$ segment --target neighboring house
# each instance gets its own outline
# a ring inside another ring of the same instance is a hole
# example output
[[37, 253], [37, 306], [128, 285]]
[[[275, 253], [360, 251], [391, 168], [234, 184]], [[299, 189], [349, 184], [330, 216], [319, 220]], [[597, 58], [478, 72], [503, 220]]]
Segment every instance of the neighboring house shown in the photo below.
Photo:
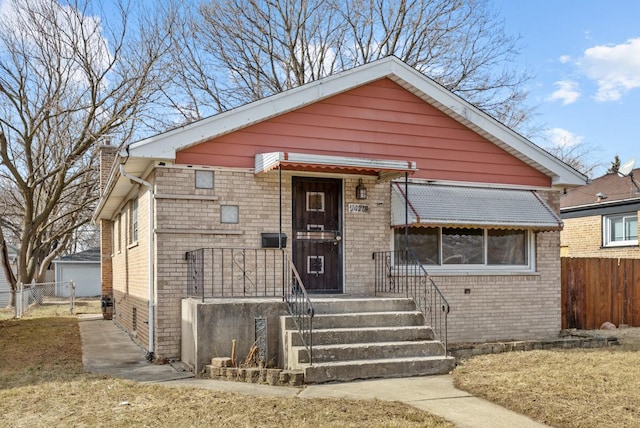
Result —
[[[4, 269], [0, 266], [0, 308], [6, 307], [9, 303], [10, 299], [10, 295], [11, 289], [8, 280], [5, 275]], [[9, 261], [15, 275], [17, 272], [17, 266], [18, 248], [12, 245], [7, 244], [8, 255], [9, 257]]]
[[[261, 259], [261, 246], [278, 248], [278, 235], [282, 230], [288, 239], [285, 250], [291, 257], [310, 296], [374, 296], [377, 275], [371, 253], [378, 251], [402, 250], [407, 239], [451, 306], [448, 322], [449, 342], [473, 342], [556, 337], [561, 327], [559, 191], [584, 184], [585, 177], [510, 129], [392, 56], [131, 144], [119, 153], [111, 146], [102, 146], [102, 195], [95, 215], [102, 232], [102, 290], [114, 300], [114, 321], [127, 331], [157, 359], [184, 359], [199, 371], [203, 357], [185, 356], [204, 323], [209, 338], [234, 330], [239, 310], [225, 318], [204, 315], [210, 299], [187, 299], [203, 291], [189, 282], [223, 258], [222, 272], [210, 273], [212, 296], [222, 295], [225, 282], [216, 276], [228, 272], [225, 281], [243, 280], [246, 288], [254, 290], [243, 264], [251, 260], [244, 252], [238, 259], [220, 253], [198, 263], [198, 248], [253, 248]], [[205, 350], [208, 356], [229, 355], [232, 340], [248, 338], [232, 336]], [[268, 353], [284, 341], [277, 322], [268, 321], [269, 334], [276, 333]], [[257, 326], [268, 308], [245, 315]], [[383, 275], [406, 272], [391, 260]]]
[[[55, 281], [57, 284], [68, 283], [72, 280], [75, 285], [75, 297], [90, 297], [101, 296], [102, 292], [101, 287], [100, 264], [100, 248], [95, 248], [58, 258], [53, 261], [55, 268]], [[69, 288], [65, 286], [56, 291], [56, 295], [63, 297], [69, 297]]]
[[[562, 256], [571, 257], [627, 258], [640, 258], [640, 248], [638, 244], [638, 213], [640, 209], [640, 193], [629, 177], [622, 177], [613, 172], [593, 180], [586, 185], [578, 188], [568, 189], [560, 195], [561, 214], [564, 224], [561, 239]], [[633, 171], [635, 177], [640, 176], [640, 168]]]

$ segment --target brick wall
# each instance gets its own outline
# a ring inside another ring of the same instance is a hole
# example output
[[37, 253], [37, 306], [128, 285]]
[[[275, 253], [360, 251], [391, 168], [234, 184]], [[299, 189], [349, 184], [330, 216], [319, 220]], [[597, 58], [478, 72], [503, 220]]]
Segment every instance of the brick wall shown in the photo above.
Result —
[[[139, 344], [148, 350], [149, 332], [149, 314], [148, 310], [149, 302], [149, 267], [148, 263], [149, 247], [149, 193], [147, 188], [143, 186], [137, 186], [128, 201], [122, 207], [119, 215], [114, 219], [112, 233], [115, 242], [112, 259], [113, 273], [114, 321], [128, 332]], [[132, 236], [131, 221], [131, 207], [132, 201], [137, 198], [138, 202], [138, 239], [134, 240]], [[136, 311], [137, 324], [134, 332], [133, 317], [134, 307]], [[153, 176], [144, 178], [148, 180], [153, 180]]]
[[[540, 232], [535, 234], [537, 272], [523, 275], [508, 275], [433, 276], [434, 280], [450, 304], [451, 310], [448, 320], [450, 342], [477, 342], [501, 340], [516, 340], [557, 337], [561, 327], [561, 302], [559, 240], [559, 232]], [[470, 292], [465, 295], [465, 289]]]
[[[560, 232], [556, 231], [534, 233], [536, 260], [536, 272], [524, 274], [506, 274], [492, 275], [488, 274], [456, 276], [452, 275], [432, 276], [451, 306], [451, 312], [448, 319], [449, 325], [449, 341], [453, 343], [552, 338], [557, 336], [561, 327], [561, 294], [560, 271]], [[550, 207], [557, 211], [559, 206], [559, 194], [555, 191], [537, 191]]]
[[[180, 301], [186, 294], [187, 263], [184, 259], [185, 252], [200, 248], [221, 247], [260, 248], [261, 232], [277, 232], [279, 228], [279, 204], [278, 173], [272, 173], [255, 176], [251, 170], [216, 169], [214, 190], [194, 189], [194, 169], [186, 168], [166, 167], [157, 169], [156, 177], [157, 195], [156, 206], [157, 232], [157, 331], [157, 354], [169, 358], [178, 357], [180, 350]], [[388, 183], [376, 184], [375, 178], [364, 178], [363, 182], [368, 190], [368, 200], [358, 202], [355, 197], [356, 178], [347, 178], [344, 182], [344, 253], [349, 262], [345, 264], [345, 294], [373, 294], [373, 277], [371, 256], [372, 248], [388, 248], [390, 243], [390, 189]], [[283, 230], [287, 235], [291, 247], [291, 173], [285, 172], [283, 176]], [[238, 205], [240, 222], [236, 224], [222, 224], [220, 220], [220, 209], [221, 205]], [[348, 213], [348, 203], [364, 203], [368, 205], [369, 213]]]
[[561, 234], [561, 246], [563, 250], [563, 256], [570, 257], [592, 257], [615, 258], [640, 258], [640, 247], [636, 246], [626, 247], [602, 247], [603, 238], [602, 231], [602, 215], [567, 219], [564, 220], [564, 228]]
[[[215, 175], [214, 189], [195, 189], [195, 168], [167, 166], [157, 168], [152, 178], [156, 188], [155, 211], [156, 228], [155, 247], [155, 285], [156, 299], [155, 322], [155, 356], [160, 359], [180, 358], [181, 333], [181, 300], [186, 294], [187, 263], [184, 256], [185, 252], [200, 248], [221, 247], [259, 248], [261, 232], [278, 232], [279, 215], [278, 173], [269, 173], [256, 176], [249, 170], [212, 168]], [[560, 330], [560, 283], [559, 232], [541, 232], [535, 234], [537, 271], [530, 274], [439, 275], [434, 278], [451, 304], [452, 310], [449, 320], [450, 341], [455, 342], [553, 337]], [[377, 184], [374, 178], [362, 178], [369, 194], [366, 201], [356, 201], [354, 191], [359, 178], [347, 177], [344, 181], [344, 220], [345, 294], [373, 295], [373, 273], [372, 251], [391, 249], [390, 208], [390, 183]], [[132, 307], [136, 307], [138, 319], [136, 338], [145, 347], [148, 340], [148, 328], [146, 323], [148, 300], [147, 254], [148, 228], [148, 193], [141, 187], [137, 194], [139, 198], [139, 240], [137, 245], [128, 246], [124, 238], [128, 233], [128, 215], [114, 219], [115, 228], [124, 235], [121, 251], [114, 251], [114, 294], [116, 301], [116, 321], [127, 330], [132, 330]], [[283, 173], [283, 231], [291, 238], [291, 173]], [[237, 205], [239, 209], [239, 224], [222, 224], [219, 211], [222, 205]], [[539, 192], [553, 208], [558, 206], [558, 192]], [[365, 203], [369, 212], [349, 212], [348, 203]]]
[[[344, 188], [344, 202], [345, 206], [344, 225], [345, 281], [346, 293], [351, 294], [373, 295], [375, 290], [372, 252], [390, 250], [392, 231], [390, 227], [391, 219], [391, 189], [389, 183], [376, 184], [376, 178], [363, 178], [363, 184], [367, 187], [368, 199], [363, 201], [355, 199], [355, 189], [360, 178], [346, 178]], [[363, 203], [368, 206], [368, 212], [364, 213], [356, 212], [349, 212], [348, 207], [350, 203], [359, 204]]]

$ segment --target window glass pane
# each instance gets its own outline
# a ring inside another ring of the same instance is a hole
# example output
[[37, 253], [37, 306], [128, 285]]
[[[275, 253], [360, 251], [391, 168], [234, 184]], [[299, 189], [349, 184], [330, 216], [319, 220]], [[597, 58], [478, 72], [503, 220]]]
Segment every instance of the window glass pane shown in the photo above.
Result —
[[637, 216], [633, 217], [628, 217], [627, 216], [625, 225], [626, 227], [626, 239], [629, 240], [637, 240], [638, 238], [638, 221]]
[[232, 223], [236, 224], [239, 223], [239, 207], [230, 205], [222, 205], [221, 208], [221, 223]]
[[442, 254], [443, 264], [484, 264], [484, 229], [458, 228], [442, 228]]
[[213, 189], [214, 185], [214, 171], [195, 170], [195, 187], [198, 189]]
[[487, 263], [490, 265], [525, 265], [528, 263], [527, 256], [527, 233], [523, 230], [488, 230], [488, 236]]
[[134, 199], [131, 204], [130, 219], [130, 243], [137, 242], [138, 238], [138, 200]]
[[[411, 227], [408, 231], [408, 238], [409, 246], [417, 255], [421, 263], [428, 265], [434, 265], [439, 264], [438, 239], [439, 232], [438, 228], [416, 227]], [[405, 232], [404, 228], [394, 229], [394, 250], [405, 250]]]
[[620, 241], [624, 240], [623, 229], [623, 217], [617, 217], [615, 218], [610, 218], [610, 241]]

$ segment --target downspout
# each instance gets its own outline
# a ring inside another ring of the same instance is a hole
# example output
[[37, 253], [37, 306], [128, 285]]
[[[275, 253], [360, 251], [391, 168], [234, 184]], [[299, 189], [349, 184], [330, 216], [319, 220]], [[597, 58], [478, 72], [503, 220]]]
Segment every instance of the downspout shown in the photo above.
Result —
[[153, 185], [148, 182], [128, 173], [124, 169], [124, 164], [119, 165], [121, 175], [135, 182], [147, 187], [149, 191], [149, 243], [149, 256], [148, 276], [149, 280], [148, 311], [148, 324], [149, 328], [148, 337], [148, 349], [147, 360], [152, 361], [154, 357], [154, 316], [155, 298], [154, 275], [154, 227], [154, 211], [153, 206], [154, 194]]

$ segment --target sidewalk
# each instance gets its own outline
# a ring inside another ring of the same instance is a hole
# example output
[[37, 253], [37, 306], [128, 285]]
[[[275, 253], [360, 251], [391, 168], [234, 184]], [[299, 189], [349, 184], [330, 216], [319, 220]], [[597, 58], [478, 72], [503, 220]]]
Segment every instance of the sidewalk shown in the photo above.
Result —
[[80, 332], [82, 339], [83, 363], [87, 371], [143, 382], [158, 382], [171, 387], [193, 387], [251, 395], [277, 397], [364, 399], [375, 399], [401, 402], [440, 416], [462, 428], [542, 427], [546, 426], [526, 417], [454, 388], [452, 375], [370, 380], [357, 382], [310, 385], [300, 388], [272, 386], [226, 381], [220, 381], [197, 378], [180, 363], [176, 364], [157, 365], [146, 362], [145, 351], [133, 342], [127, 334], [110, 321], [102, 320], [102, 316], [80, 316], [79, 320]]

